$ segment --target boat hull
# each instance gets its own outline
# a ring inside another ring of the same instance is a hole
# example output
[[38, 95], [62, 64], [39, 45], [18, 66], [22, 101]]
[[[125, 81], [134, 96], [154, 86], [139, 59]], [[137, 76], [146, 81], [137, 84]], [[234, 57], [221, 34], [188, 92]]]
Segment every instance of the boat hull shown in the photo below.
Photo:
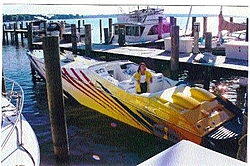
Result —
[[38, 141], [34, 131], [31, 126], [22, 114], [23, 105], [24, 99], [24, 93], [20, 85], [13, 80], [3, 77], [4, 85], [5, 87], [2, 92], [1, 99], [1, 136], [0, 140], [1, 144], [1, 165], [9, 166], [18, 165], [31, 165], [38, 166], [40, 163], [40, 150]]
[[[40, 150], [38, 145], [39, 145], [38, 141], [34, 132], [30, 125], [24, 117], [22, 115], [21, 121], [18, 122], [16, 130], [14, 132], [9, 139], [5, 146], [2, 150], [1, 155], [1, 165], [9, 166], [18, 165], [33, 165], [38, 166], [40, 162]], [[2, 128], [1, 137], [2, 142], [7, 136], [7, 135], [10, 131], [13, 124], [10, 123], [9, 125], [6, 125], [6, 127]], [[12, 121], [16, 121], [15, 120], [16, 117], [11, 117]], [[17, 140], [20, 136], [21, 133], [22, 135], [22, 139]], [[22, 124], [22, 128], [19, 127], [21, 122]]]
[[[153, 97], [148, 93], [140, 95], [129, 91], [133, 87], [135, 90], [135, 85], [133, 82], [129, 82], [129, 88], [126, 90], [122, 89], [120, 84], [109, 75], [107, 71], [104, 77], [100, 74], [104, 71], [102, 63], [101, 65], [93, 65], [93, 68], [87, 67], [81, 63], [75, 62], [62, 66], [62, 81], [63, 89], [81, 104], [117, 120], [132, 126], [143, 131], [173, 142], [177, 142], [184, 139], [207, 146], [212, 141], [217, 143], [217, 139], [210, 136], [211, 133], [216, 132], [226, 123], [237, 125], [238, 128], [242, 128], [242, 123], [235, 123], [231, 120], [242, 116], [239, 109], [231, 103], [224, 99], [215, 98], [216, 96], [205, 90], [194, 87], [190, 87], [184, 84], [177, 85], [169, 88], [159, 93], [155, 93]], [[242, 135], [240, 131], [236, 134], [231, 136], [230, 138], [237, 139]], [[158, 83], [162, 83], [161, 77], [157, 77]], [[183, 94], [187, 92], [192, 96], [190, 98]], [[229, 139], [223, 139], [227, 141]]]
[[[133, 94], [126, 92], [118, 87], [113, 85], [108, 81], [86, 70], [77, 71], [72, 68], [70, 69], [62, 68], [63, 78], [63, 82], [64, 90], [76, 99], [79, 103], [108, 116], [144, 131], [155, 135], [164, 139], [169, 140], [173, 142], [177, 142], [184, 139], [189, 140], [198, 144], [202, 144], [205, 135], [200, 135], [197, 131], [179, 126], [189, 126], [188, 122], [183, 119], [177, 114], [172, 113], [171, 118], [167, 111], [162, 113], [158, 112], [155, 108], [166, 110], [166, 108], [157, 102], [145, 96]], [[206, 94], [196, 90], [196, 96], [209, 100], [211, 96], [210, 94]], [[178, 99], [180, 103], [185, 102], [187, 106], [188, 100], [184, 99]], [[232, 136], [236, 139], [241, 134], [239, 133]], [[192, 103], [189, 103], [190, 107], [192, 107]], [[239, 123], [238, 126], [240, 128], [242, 127]], [[171, 107], [167, 109], [176, 109]], [[239, 112], [241, 110], [235, 110]], [[240, 113], [237, 114], [240, 116]]]

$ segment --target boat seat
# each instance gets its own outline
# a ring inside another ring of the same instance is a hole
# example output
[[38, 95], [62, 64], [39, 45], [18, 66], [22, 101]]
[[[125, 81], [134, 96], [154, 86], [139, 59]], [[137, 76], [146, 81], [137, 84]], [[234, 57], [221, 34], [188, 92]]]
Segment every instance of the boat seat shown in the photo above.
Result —
[[117, 66], [118, 67], [114, 67], [116, 68], [109, 71], [112, 72], [113, 77], [117, 80], [120, 81], [127, 80], [131, 77], [127, 75], [126, 75], [121, 68]]
[[152, 83], [150, 85], [150, 93], [153, 93], [161, 91], [163, 87], [163, 74], [161, 73], [157, 73], [153, 75], [152, 79]]
[[125, 80], [118, 83], [118, 86], [127, 92], [132, 93], [136, 93], [136, 81], [133, 79], [128, 79], [130, 80]]

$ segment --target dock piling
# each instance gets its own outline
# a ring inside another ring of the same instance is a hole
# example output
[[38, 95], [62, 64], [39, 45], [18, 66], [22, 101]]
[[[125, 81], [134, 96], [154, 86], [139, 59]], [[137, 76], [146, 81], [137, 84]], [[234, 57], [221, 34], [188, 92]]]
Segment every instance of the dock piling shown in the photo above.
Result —
[[6, 88], [6, 84], [4, 76], [4, 71], [2, 66], [2, 92], [6, 92], [7, 91]]
[[199, 52], [199, 45], [198, 41], [199, 43], [199, 38], [200, 24], [199, 22], [195, 22], [193, 25], [193, 29], [194, 43], [193, 54], [198, 54]]
[[77, 42], [76, 29], [76, 25], [75, 24], [71, 24], [71, 35], [72, 49], [73, 54], [76, 54], [77, 52]]
[[162, 35], [163, 25], [163, 17], [162, 16], [158, 18], [158, 39], [162, 39]]
[[206, 31], [207, 33], [207, 17], [203, 17], [203, 36], [204, 38]]
[[196, 21], [196, 17], [192, 17], [192, 31], [191, 35], [193, 38], [194, 34], [194, 25]]
[[170, 61], [171, 71], [171, 75], [172, 79], [176, 80], [178, 79], [179, 61], [179, 26], [171, 26], [171, 56]]
[[91, 37], [91, 24], [87, 24], [83, 25], [85, 26], [85, 54], [90, 55], [91, 55], [92, 46]]
[[44, 35], [47, 36], [47, 22], [48, 21], [44, 22]]
[[36, 72], [32, 65], [31, 61], [30, 64], [31, 71], [32, 79], [33, 84], [36, 84]]
[[102, 43], [102, 20], [100, 18], [99, 22], [100, 28], [100, 43]]
[[[14, 42], [14, 35], [15, 29], [14, 32], [10, 32], [11, 39], [11, 43], [13, 46]], [[9, 24], [10, 29], [12, 29], [13, 28], [14, 30], [14, 24], [10, 24]], [[11, 26], [13, 25], [13, 27]]]
[[108, 44], [109, 43], [108, 32], [108, 28], [104, 28], [104, 36], [105, 44]]
[[78, 32], [80, 33], [81, 24], [81, 20], [78, 20]]
[[205, 35], [205, 51], [207, 52], [211, 52], [212, 50], [212, 33], [210, 32], [206, 32]]
[[48, 99], [49, 110], [50, 114], [50, 118], [52, 137], [54, 148], [55, 157], [57, 163], [65, 163], [69, 161], [69, 149], [67, 131], [66, 120], [64, 108], [63, 93], [62, 86], [60, 60], [59, 53], [60, 55], [59, 46], [59, 36], [49, 36], [42, 38], [42, 44], [44, 52], [44, 58], [46, 73], [46, 84]]
[[33, 24], [30, 22], [28, 26], [28, 49], [31, 50], [33, 49]]
[[[171, 28], [171, 27], [176, 25], [176, 21], [175, 17], [171, 16], [170, 17], [170, 30]], [[171, 29], [170, 31], [170, 37], [171, 35]]]
[[5, 33], [6, 24], [4, 22], [2, 29], [3, 27], [3, 37], [2, 44], [5, 45], [6, 44]]
[[109, 18], [108, 22], [109, 20], [109, 30], [108, 41], [110, 41], [112, 37], [112, 18]]
[[118, 31], [118, 36], [119, 34], [118, 38], [118, 42], [119, 46], [124, 46], [125, 44], [125, 40], [124, 29], [123, 28], [119, 28]]
[[170, 27], [176, 25], [176, 22], [174, 17], [172, 16], [170, 16]]
[[[24, 34], [22, 33], [21, 33], [21, 42], [23, 47], [24, 43], [24, 39], [23, 41]], [[21, 30], [25, 29], [23, 27], [23, 22], [21, 22], [20, 27]]]

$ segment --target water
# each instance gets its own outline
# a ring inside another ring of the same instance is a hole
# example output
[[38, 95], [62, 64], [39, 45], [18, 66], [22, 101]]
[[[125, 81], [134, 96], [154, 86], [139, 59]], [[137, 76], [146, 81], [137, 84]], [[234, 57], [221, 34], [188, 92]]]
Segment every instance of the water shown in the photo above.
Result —
[[[173, 144], [168, 142], [119, 122], [85, 107], [71, 100], [66, 100], [65, 109], [67, 117], [67, 124], [70, 154], [70, 165], [135, 165], [164, 150], [171, 146]], [[25, 95], [23, 114], [32, 126], [37, 136], [39, 142], [41, 154], [41, 165], [56, 165], [54, 157], [49, 118], [46, 91], [46, 86], [44, 82], [38, 82], [33, 85], [30, 68], [30, 63], [26, 55], [27, 42], [25, 39], [25, 44], [22, 48], [21, 43], [17, 50], [16, 46], [8, 45], [2, 47], [2, 55], [4, 75], [18, 82], [23, 88]], [[223, 78], [211, 81], [211, 90], [213, 85], [224, 95], [228, 97], [231, 101], [243, 108], [244, 102], [242, 98], [238, 101], [239, 98], [237, 94], [239, 85], [238, 85], [237, 81], [240, 77], [234, 76], [229, 78]], [[94, 32], [93, 34], [98, 34], [93, 37], [95, 42], [99, 42], [99, 37], [98, 33], [99, 29], [99, 19], [95, 19], [95, 24], [92, 28]], [[87, 19], [84, 23], [88, 23]]]
[[[161, 140], [153, 136], [116, 121], [80, 105], [70, 100], [66, 100], [65, 109], [67, 116], [67, 122], [70, 152], [71, 156], [71, 165], [135, 165], [165, 149], [171, 145], [167, 142]], [[51, 135], [49, 118], [46, 91], [46, 86], [44, 82], [38, 82], [33, 85], [30, 69], [30, 64], [26, 54], [26, 49], [22, 47], [18, 49], [14, 46], [3, 46], [2, 52], [3, 54], [3, 67], [5, 76], [13, 79], [21, 85], [24, 91], [25, 97], [23, 112], [24, 115], [33, 128], [37, 136], [39, 142], [41, 154], [41, 165], [54, 165], [55, 163]]]

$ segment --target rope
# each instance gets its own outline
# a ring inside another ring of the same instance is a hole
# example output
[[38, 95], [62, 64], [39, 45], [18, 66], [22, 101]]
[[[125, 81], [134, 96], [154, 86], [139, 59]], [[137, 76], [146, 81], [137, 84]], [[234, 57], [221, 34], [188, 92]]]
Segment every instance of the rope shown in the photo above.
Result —
[[243, 139], [245, 139], [247, 136], [247, 134], [245, 134], [239, 139], [238, 144], [239, 146], [242, 145]]
[[[247, 154], [246, 153], [248, 152], [243, 152], [244, 149], [241, 147], [243, 140], [247, 138], [247, 134], [244, 134], [240, 139], [238, 142], [239, 147], [237, 153], [236, 158], [243, 161], [246, 161], [246, 156]], [[247, 151], [247, 146], [245, 146], [246, 150]]]

